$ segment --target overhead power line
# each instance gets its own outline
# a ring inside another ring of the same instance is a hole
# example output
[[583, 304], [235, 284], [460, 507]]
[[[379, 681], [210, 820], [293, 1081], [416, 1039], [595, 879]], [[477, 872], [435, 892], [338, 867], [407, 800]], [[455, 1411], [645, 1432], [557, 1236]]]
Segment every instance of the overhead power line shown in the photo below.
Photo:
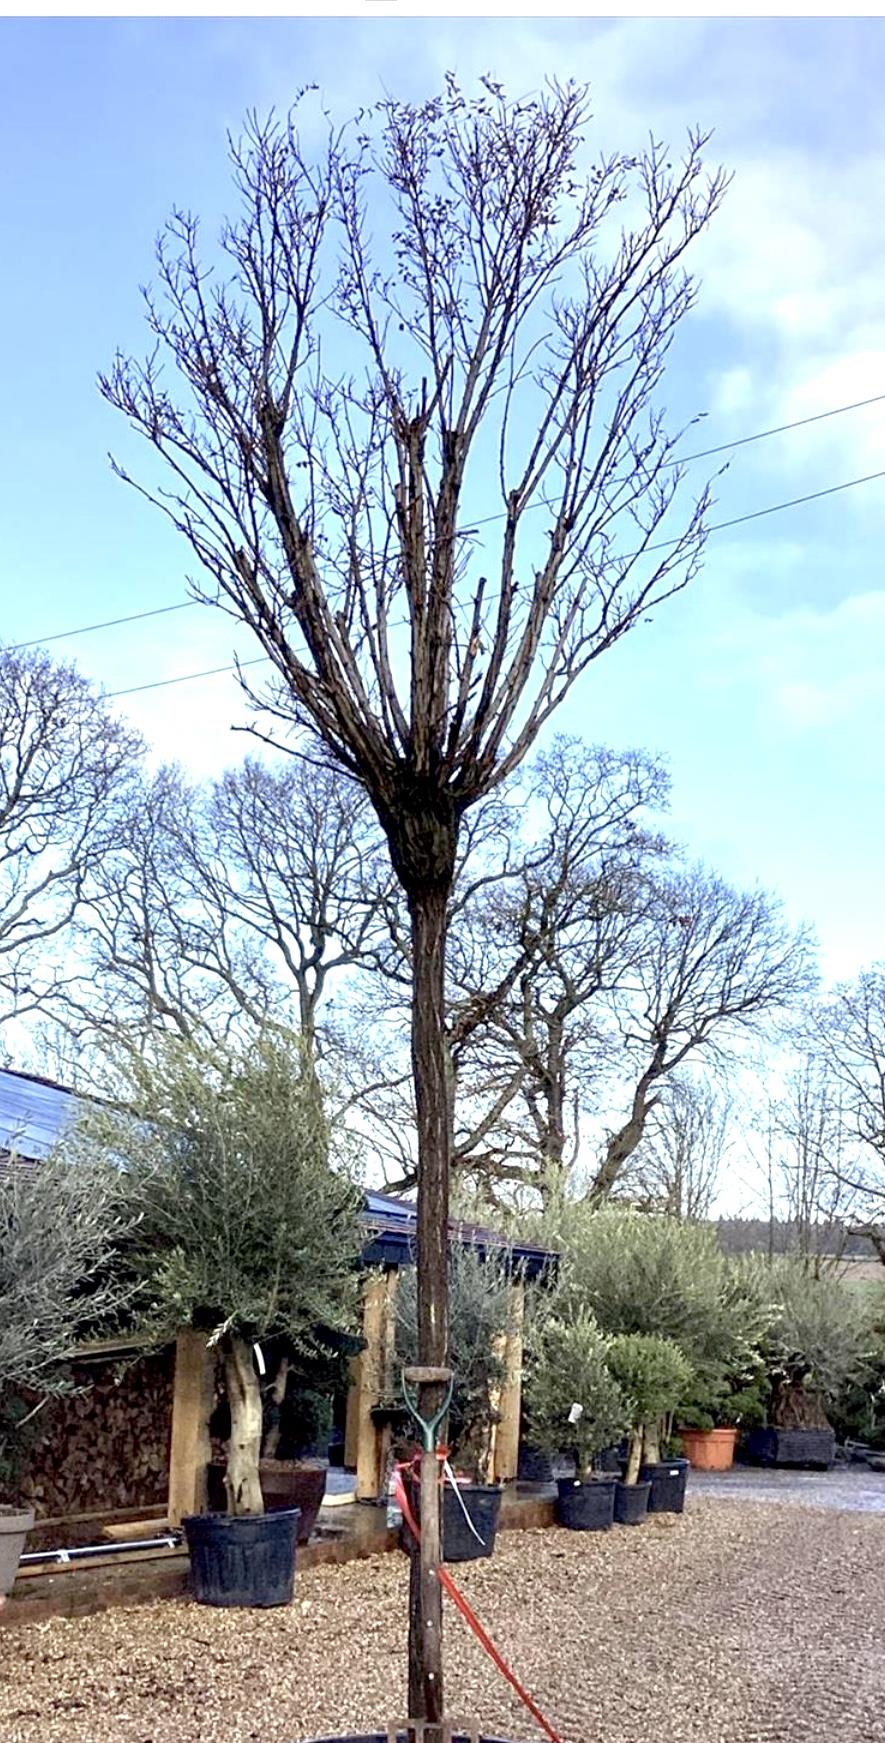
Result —
[[[710, 526], [707, 530], [708, 534], [719, 532], [777, 513], [821, 499], [876, 480], [885, 479], [885, 469], [862, 476], [795, 498], [767, 506]], [[230, 672], [265, 662], [265, 658], [259, 657], [233, 665], [205, 670], [176, 677], [155, 681], [108, 693], [111, 699]], [[677, 538], [644, 547], [649, 552], [664, 549], [679, 542]]]
[[[862, 400], [832, 408], [776, 426], [757, 431], [668, 462], [673, 467], [716, 456], [747, 445], [880, 403], [885, 402], [885, 392]], [[60, 641], [192, 608], [200, 601], [187, 599], [167, 605], [72, 628], [11, 645], [10, 651], [23, 651], [38, 646], [46, 646]], [[491, 524], [507, 517], [499, 512], [473, 522], [474, 527]], [[542, 501], [530, 507], [550, 507]], [[813, 499], [813, 497], [795, 499], [799, 502]], [[850, 487], [843, 485], [832, 488], [836, 490]], [[767, 509], [758, 512], [764, 514], [775, 511]], [[850, 484], [869, 480], [851, 480]]]

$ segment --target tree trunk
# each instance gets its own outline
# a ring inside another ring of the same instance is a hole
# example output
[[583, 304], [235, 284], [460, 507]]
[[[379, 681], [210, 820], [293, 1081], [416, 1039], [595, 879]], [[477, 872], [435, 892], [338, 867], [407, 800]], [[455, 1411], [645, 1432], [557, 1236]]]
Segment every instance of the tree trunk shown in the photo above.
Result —
[[289, 1357], [283, 1356], [269, 1395], [270, 1401], [268, 1429], [262, 1450], [262, 1457], [269, 1459], [276, 1458], [281, 1435], [282, 1412], [287, 1386], [289, 1366]]
[[253, 1363], [252, 1348], [243, 1338], [231, 1334], [224, 1352], [225, 1385], [230, 1409], [231, 1425], [225, 1482], [229, 1512], [234, 1515], [261, 1514], [264, 1508], [259, 1472], [262, 1430], [262, 1405], [260, 1387]]
[[[449, 1177], [452, 1135], [451, 1088], [445, 1016], [445, 958], [447, 890], [439, 885], [409, 893], [413, 971], [412, 1006], [412, 1060], [415, 1090], [418, 1146], [417, 1233], [419, 1362], [422, 1366], [445, 1367], [448, 1353], [448, 1235]], [[442, 1646], [442, 1593], [437, 1574], [440, 1540], [440, 1498], [435, 1457], [422, 1460], [420, 1557], [413, 1556], [410, 1590], [409, 1645], [409, 1716], [427, 1721], [426, 1743], [441, 1743], [443, 1707]], [[437, 1411], [443, 1394], [438, 1386], [421, 1386], [418, 1407], [426, 1421]]]
[[609, 1136], [602, 1162], [585, 1196], [590, 1203], [601, 1203], [610, 1196], [628, 1161], [641, 1141], [649, 1115], [658, 1104], [659, 1098], [650, 1094], [651, 1086], [663, 1073], [662, 1067], [655, 1062], [640, 1077], [633, 1094], [630, 1116], [620, 1129]]
[[656, 1420], [644, 1425], [643, 1434], [643, 1462], [648, 1465], [660, 1463], [661, 1455], [660, 1445], [661, 1439], [661, 1424]]
[[631, 1434], [628, 1458], [624, 1481], [628, 1484], [637, 1484], [642, 1461], [643, 1439], [643, 1434], [641, 1429], [632, 1435]]

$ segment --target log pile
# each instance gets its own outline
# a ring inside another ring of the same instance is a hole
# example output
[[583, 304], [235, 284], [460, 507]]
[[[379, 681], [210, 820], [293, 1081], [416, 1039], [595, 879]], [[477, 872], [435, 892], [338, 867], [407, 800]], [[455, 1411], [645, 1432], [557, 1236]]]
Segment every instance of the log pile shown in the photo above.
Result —
[[101, 1509], [111, 1510], [149, 1506], [166, 1500], [174, 1359], [174, 1349], [123, 1362], [118, 1359], [76, 1366], [71, 1373], [78, 1392], [51, 1402], [41, 1412], [34, 1426], [40, 1428], [30, 1447], [27, 1468], [21, 1486], [23, 1498], [34, 1507], [38, 1517], [63, 1516]]

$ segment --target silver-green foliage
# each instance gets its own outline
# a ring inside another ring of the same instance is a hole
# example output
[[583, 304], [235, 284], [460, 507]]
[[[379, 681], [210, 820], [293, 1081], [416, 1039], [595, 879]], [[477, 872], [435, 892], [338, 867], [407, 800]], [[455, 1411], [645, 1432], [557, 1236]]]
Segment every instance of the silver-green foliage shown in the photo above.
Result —
[[744, 1268], [754, 1287], [767, 1296], [770, 1307], [769, 1325], [762, 1349], [771, 1379], [786, 1386], [800, 1385], [826, 1403], [832, 1403], [860, 1370], [875, 1345], [874, 1306], [838, 1277], [828, 1273], [818, 1277], [798, 1259], [783, 1258], [768, 1262], [749, 1260]]
[[719, 1249], [714, 1230], [668, 1217], [614, 1207], [594, 1210], [590, 1205], [563, 1201], [547, 1221], [542, 1234], [561, 1251], [561, 1312], [589, 1308], [605, 1333], [654, 1335], [674, 1341], [683, 1350], [697, 1376], [748, 1375], [754, 1371], [757, 1348], [770, 1315], [770, 1304], [753, 1271], [733, 1265]]
[[137, 1259], [150, 1300], [147, 1331], [159, 1338], [193, 1322], [218, 1339], [232, 1335], [252, 1340], [273, 1333], [284, 1334], [299, 1348], [311, 1350], [316, 1327], [351, 1329], [356, 1311], [359, 1191], [349, 1176], [330, 1167], [327, 1129], [313, 1074], [297, 1050], [267, 1035], [248, 1048], [210, 1052], [171, 1038], [159, 1044], [151, 1061], [129, 1061], [125, 1111], [88, 1115], [75, 1139], [81, 1152], [116, 1155], [124, 1161], [130, 1202], [140, 1217]]
[[[531, 1441], [546, 1452], [574, 1451], [579, 1476], [590, 1472], [595, 1454], [619, 1441], [630, 1425], [630, 1412], [623, 1394], [607, 1363], [609, 1344], [592, 1315], [584, 1309], [568, 1320], [550, 1317], [542, 1325], [534, 1346], [524, 1388], [524, 1399]], [[569, 1420], [574, 1405], [582, 1407], [576, 1422]]]
[[55, 1155], [31, 1166], [13, 1157], [0, 1166], [0, 1418], [19, 1391], [48, 1396], [68, 1388], [64, 1366], [84, 1339], [104, 1334], [132, 1300], [132, 1284], [121, 1277], [115, 1265], [115, 1251], [127, 1237], [130, 1217], [123, 1202], [119, 1171], [101, 1160], [74, 1166]]
[[[452, 1456], [462, 1465], [482, 1473], [491, 1447], [492, 1431], [498, 1419], [497, 1398], [506, 1377], [506, 1337], [514, 1322], [514, 1290], [508, 1253], [452, 1243], [449, 1253], [449, 1360], [453, 1373], [453, 1392], [447, 1431]], [[399, 1289], [397, 1319], [397, 1344], [402, 1366], [418, 1360], [417, 1318], [417, 1276], [413, 1267], [403, 1273]]]

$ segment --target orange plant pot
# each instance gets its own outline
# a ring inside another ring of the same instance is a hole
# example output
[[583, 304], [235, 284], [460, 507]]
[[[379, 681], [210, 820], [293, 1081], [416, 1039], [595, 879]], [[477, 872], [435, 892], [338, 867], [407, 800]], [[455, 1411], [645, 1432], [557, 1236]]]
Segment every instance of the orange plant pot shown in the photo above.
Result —
[[683, 1443], [685, 1454], [692, 1468], [710, 1471], [726, 1471], [733, 1466], [738, 1429], [734, 1427], [724, 1427], [706, 1431], [691, 1429], [681, 1429], [678, 1434]]

